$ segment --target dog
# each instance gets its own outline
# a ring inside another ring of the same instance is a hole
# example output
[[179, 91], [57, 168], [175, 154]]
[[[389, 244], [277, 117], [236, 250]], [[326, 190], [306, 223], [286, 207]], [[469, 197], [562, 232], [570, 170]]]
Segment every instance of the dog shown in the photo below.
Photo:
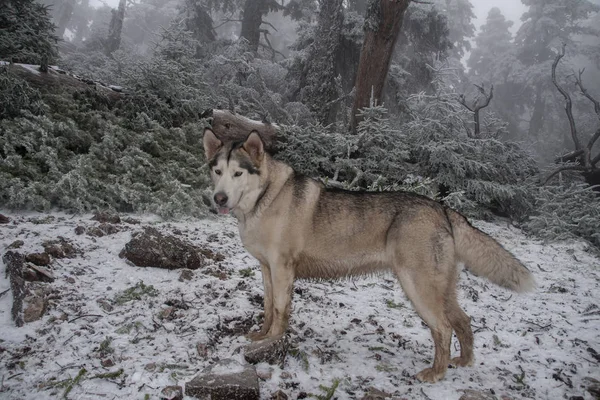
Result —
[[[414, 308], [430, 329], [435, 347], [434, 364], [415, 375], [421, 381], [433, 383], [445, 377], [449, 363], [460, 367], [473, 365], [473, 335], [469, 318], [457, 303], [456, 288], [460, 262], [470, 271], [506, 288], [519, 292], [532, 290], [536, 284], [529, 270], [491, 237], [471, 225], [464, 216], [427, 197], [405, 192], [358, 192], [327, 188], [322, 183], [296, 172], [288, 165], [275, 159], [265, 151], [265, 145], [257, 131], [252, 131], [244, 142], [224, 143], [208, 128], [204, 131], [203, 144], [214, 187], [214, 201], [220, 214], [232, 213], [238, 220], [241, 239], [246, 250], [259, 261], [264, 285], [264, 321], [261, 331], [248, 335], [252, 341], [281, 336], [288, 328], [294, 279], [336, 279], [392, 271]], [[453, 329], [460, 343], [460, 356], [450, 359], [451, 336]]]

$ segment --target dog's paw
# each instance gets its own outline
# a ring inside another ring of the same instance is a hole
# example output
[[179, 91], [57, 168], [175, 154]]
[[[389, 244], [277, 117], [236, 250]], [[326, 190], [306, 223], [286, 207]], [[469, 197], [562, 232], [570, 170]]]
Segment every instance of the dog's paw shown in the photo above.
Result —
[[460, 357], [456, 357], [452, 359], [451, 358], [450, 364], [456, 367], [469, 367], [473, 365], [474, 361], [472, 358], [470, 359], [463, 358], [462, 356]]
[[416, 377], [419, 381], [423, 382], [434, 383], [442, 379], [445, 375], [445, 371], [443, 372], [436, 371], [432, 368], [426, 368], [417, 374]]

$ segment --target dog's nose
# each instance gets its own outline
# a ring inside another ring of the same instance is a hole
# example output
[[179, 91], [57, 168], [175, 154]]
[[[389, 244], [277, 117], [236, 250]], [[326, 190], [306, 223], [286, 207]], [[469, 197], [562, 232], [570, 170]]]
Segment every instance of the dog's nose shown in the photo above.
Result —
[[214, 194], [214, 199], [215, 203], [219, 206], [225, 206], [228, 200], [228, 198], [226, 194], [221, 192]]

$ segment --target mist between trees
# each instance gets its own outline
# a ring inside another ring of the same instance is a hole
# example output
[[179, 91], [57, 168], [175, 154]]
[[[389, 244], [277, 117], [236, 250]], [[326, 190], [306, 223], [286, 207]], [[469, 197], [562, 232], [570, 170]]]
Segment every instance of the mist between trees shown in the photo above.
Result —
[[[253, 119], [277, 123], [281, 127], [277, 155], [304, 173], [349, 190], [412, 190], [436, 199], [477, 218], [508, 217], [532, 232], [547, 238], [578, 236], [600, 246], [598, 188], [600, 181], [600, 45], [600, 1], [582, 0], [522, 0], [524, 12], [516, 30], [504, 16], [500, 1], [484, 2], [490, 7], [486, 18], [475, 20], [474, 0], [432, 0], [428, 2], [377, 0], [224, 0], [120, 0], [109, 3], [84, 0], [6, 0], [0, 15], [0, 59], [6, 62], [0, 71], [0, 205], [5, 208], [47, 210], [54, 207], [81, 212], [105, 208], [134, 212], [152, 212], [168, 217], [205, 214], [208, 209], [208, 184], [202, 151], [203, 110], [214, 108], [229, 109]], [[58, 76], [52, 65], [84, 79], [82, 84], [58, 84], [47, 76]], [[84, 82], [116, 86], [112, 92]]]

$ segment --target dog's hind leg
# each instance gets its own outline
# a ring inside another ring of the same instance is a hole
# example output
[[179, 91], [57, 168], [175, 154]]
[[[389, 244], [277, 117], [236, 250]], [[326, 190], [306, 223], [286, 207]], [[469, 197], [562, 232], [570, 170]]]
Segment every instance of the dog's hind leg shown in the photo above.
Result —
[[265, 338], [273, 322], [273, 288], [271, 275], [271, 271], [268, 265], [264, 263], [261, 263], [261, 269], [263, 281], [264, 293], [264, 318], [262, 327], [259, 332], [252, 332], [246, 336], [251, 340], [260, 340]]
[[460, 344], [461, 351], [461, 355], [452, 359], [450, 362], [453, 365], [461, 367], [472, 365], [474, 361], [473, 348], [473, 334], [470, 322], [470, 318], [462, 309], [458, 303], [454, 288], [452, 288], [450, 293], [446, 300], [446, 315], [451, 325], [455, 332]]
[[433, 383], [443, 378], [447, 370], [450, 358], [450, 348], [452, 332], [452, 328], [444, 310], [445, 293], [446, 289], [443, 280], [432, 278], [427, 272], [428, 267], [420, 268], [415, 264], [414, 268], [399, 267], [395, 272], [404, 291], [418, 313], [430, 329], [434, 343], [435, 351], [433, 366], [420, 372], [415, 376], [421, 381]]

